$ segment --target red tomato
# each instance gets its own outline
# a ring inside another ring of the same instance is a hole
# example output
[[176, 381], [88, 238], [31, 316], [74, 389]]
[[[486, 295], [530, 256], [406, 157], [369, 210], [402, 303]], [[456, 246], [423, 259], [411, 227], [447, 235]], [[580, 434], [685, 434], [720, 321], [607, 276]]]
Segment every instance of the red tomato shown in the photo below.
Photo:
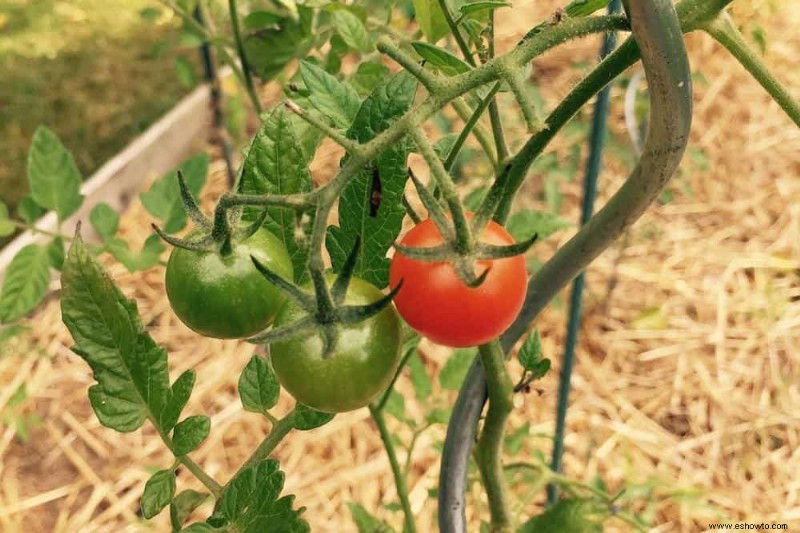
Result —
[[[478, 276], [488, 267], [490, 272], [478, 288], [468, 288], [459, 278], [450, 262], [430, 262], [411, 259], [396, 251], [390, 269], [390, 286], [394, 287], [403, 279], [403, 285], [394, 300], [398, 311], [408, 324], [424, 336], [440, 344], [453, 347], [475, 346], [490, 341], [507, 329], [520, 312], [525, 297], [527, 285], [526, 261], [522, 255], [496, 260], [476, 260], [475, 271]], [[433, 247], [443, 244], [442, 236], [432, 219], [428, 219], [417, 225], [403, 237], [401, 244], [410, 247]], [[478, 240], [485, 243], [497, 245], [509, 245], [514, 243], [512, 236], [500, 225], [491, 221]]]

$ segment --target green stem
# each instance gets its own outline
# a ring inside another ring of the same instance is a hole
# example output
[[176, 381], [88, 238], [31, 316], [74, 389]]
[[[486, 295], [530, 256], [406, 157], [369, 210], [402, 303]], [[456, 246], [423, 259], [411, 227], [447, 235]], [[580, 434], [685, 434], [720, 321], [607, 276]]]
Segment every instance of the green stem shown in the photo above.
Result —
[[[505, 139], [497, 101], [496, 97], [490, 101], [489, 108], [489, 115], [497, 153], [497, 163], [498, 167], [507, 158], [509, 153]], [[489, 31], [488, 55], [491, 60], [495, 54], [495, 36], [494, 25], [495, 15], [494, 10], [490, 10]]]
[[237, 0], [229, 0], [229, 10], [234, 38], [237, 50], [239, 56], [246, 89], [256, 112], [259, 116], [263, 112], [263, 108], [255, 86], [247, 58], [241, 34], [237, 4]]
[[67, 242], [71, 242], [74, 238], [74, 237], [63, 235], [62, 234], [41, 229], [34, 225], [21, 222], [13, 220], [9, 220], [13, 225], [20, 229], [29, 231], [43, 235], [55, 238], [61, 238]]
[[724, 12], [703, 26], [703, 29], [730, 52], [772, 97], [793, 121], [800, 128], [800, 102], [794, 100], [787, 90], [768, 69], [762, 60], [747, 43], [729, 15]]
[[404, 532], [409, 533], [414, 533], [416, 529], [408, 495], [408, 491], [404, 474], [400, 467], [392, 439], [392, 436], [388, 430], [382, 409], [370, 405], [369, 408], [371, 416], [375, 422], [384, 445], [394, 477], [396, 488], [404, 515]]
[[413, 355], [417, 348], [413, 348], [408, 350], [403, 356], [393, 377], [390, 383], [382, 395], [380, 400], [376, 406], [377, 410], [381, 411], [384, 409], [390, 395], [399, 377], [411, 356]]
[[459, 29], [451, 14], [448, 6], [446, 0], [438, 0], [439, 5], [452, 34], [454, 37], [459, 48], [468, 64], [475, 67], [476, 63], [469, 47]]
[[477, 124], [481, 116], [494, 99], [495, 95], [500, 89], [501, 83], [497, 82], [492, 88], [489, 93], [477, 106], [467, 121], [451, 149], [444, 164], [445, 169], [449, 172], [452, 168], [460, 151], [466, 140]]
[[[489, 159], [493, 166], [497, 166], [497, 156], [494, 147], [490, 138], [490, 134], [483, 124], [478, 121], [473, 129], [474, 135], [486, 155]], [[453, 107], [461, 120], [466, 123], [470, 120], [474, 112], [463, 98], [457, 98], [452, 101]]]
[[508, 491], [502, 464], [502, 449], [506, 424], [513, 407], [513, 386], [505, 365], [505, 355], [498, 341], [496, 340], [479, 347], [481, 362], [486, 373], [489, 401], [489, 406], [483, 429], [476, 448], [476, 458], [488, 499], [491, 519], [491, 529], [496, 532], [510, 531], [513, 525], [508, 503]]
[[237, 471], [231, 479], [235, 478], [242, 471], [252, 465], [268, 457], [280, 443], [294, 428], [294, 410], [273, 424], [271, 430], [257, 448], [245, 462]]
[[[176, 460], [185, 466], [211, 493], [215, 499], [219, 499], [223, 492], [223, 488], [195, 462], [186, 455], [181, 456], [176, 456]], [[160, 437], [167, 447], [172, 451], [174, 447], [171, 437], [163, 431], [157, 422], [151, 419]]]

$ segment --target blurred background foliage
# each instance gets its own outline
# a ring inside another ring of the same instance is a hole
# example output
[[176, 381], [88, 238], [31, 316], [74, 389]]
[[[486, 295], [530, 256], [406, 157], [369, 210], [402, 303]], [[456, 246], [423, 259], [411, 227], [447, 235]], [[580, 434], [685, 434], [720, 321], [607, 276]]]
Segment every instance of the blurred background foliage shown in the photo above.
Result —
[[83, 175], [87, 177], [157, 119], [197, 82], [200, 71], [195, 42], [176, 29], [181, 24], [171, 13], [152, 0], [0, 0], [0, 156], [0, 199], [13, 208], [27, 192], [26, 157], [33, 133], [38, 125], [46, 125], [55, 131], [72, 152]]

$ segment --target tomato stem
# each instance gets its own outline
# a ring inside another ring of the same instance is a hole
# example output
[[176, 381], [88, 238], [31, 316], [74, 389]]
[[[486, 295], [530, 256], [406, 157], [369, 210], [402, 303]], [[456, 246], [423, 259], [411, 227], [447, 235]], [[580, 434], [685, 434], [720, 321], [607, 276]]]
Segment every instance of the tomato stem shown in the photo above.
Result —
[[228, 4], [232, 30], [237, 52], [240, 58], [242, 75], [245, 83], [245, 87], [256, 112], [259, 115], [264, 111], [257, 91], [255, 85], [249, 65], [241, 33], [237, 5], [237, 0], [229, 0]]

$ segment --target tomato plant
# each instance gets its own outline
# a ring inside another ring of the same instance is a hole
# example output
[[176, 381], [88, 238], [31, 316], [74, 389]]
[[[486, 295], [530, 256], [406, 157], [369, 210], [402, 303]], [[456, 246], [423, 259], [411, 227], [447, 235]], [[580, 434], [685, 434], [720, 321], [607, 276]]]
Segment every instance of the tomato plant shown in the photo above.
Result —
[[217, 250], [195, 250], [176, 248], [172, 251], [166, 270], [166, 291], [172, 308], [181, 321], [193, 330], [205, 336], [225, 339], [250, 337], [271, 325], [284, 301], [284, 295], [258, 272], [251, 260], [251, 256], [286, 277], [292, 278], [292, 263], [287, 251], [278, 238], [265, 229], [261, 229], [242, 241], [233, 243], [229, 252], [224, 254]]
[[[311, 334], [273, 343], [270, 348], [272, 366], [281, 385], [300, 402], [319, 411], [334, 413], [353, 410], [367, 405], [385, 390], [395, 373], [399, 364], [401, 333], [399, 317], [392, 306], [388, 306], [374, 316], [361, 322], [341, 328], [333, 352], [325, 356], [322, 341], [319, 336]], [[350, 284], [344, 302], [349, 305], [363, 305], [380, 299], [383, 295], [375, 286], [354, 277]], [[281, 310], [275, 321], [275, 328], [288, 324], [300, 318], [304, 312], [302, 308], [289, 301]]]
[[[423, 335], [445, 346], [461, 347], [479, 345], [499, 336], [516, 318], [524, 301], [527, 283], [527, 271], [524, 257], [520, 255], [497, 259], [477, 259], [474, 266], [480, 272], [486, 272], [485, 279], [478, 287], [469, 287], [459, 278], [453, 265], [447, 262], [415, 260], [397, 251], [392, 260], [390, 270], [390, 286], [397, 286], [402, 280], [403, 287], [395, 298], [395, 305], [405, 321]], [[408, 247], [431, 248], [442, 245], [444, 241], [440, 231], [432, 219], [427, 219], [414, 227], [402, 238], [401, 244]], [[514, 244], [514, 239], [503, 227], [493, 221], [477, 239], [488, 244], [506, 246]]]

